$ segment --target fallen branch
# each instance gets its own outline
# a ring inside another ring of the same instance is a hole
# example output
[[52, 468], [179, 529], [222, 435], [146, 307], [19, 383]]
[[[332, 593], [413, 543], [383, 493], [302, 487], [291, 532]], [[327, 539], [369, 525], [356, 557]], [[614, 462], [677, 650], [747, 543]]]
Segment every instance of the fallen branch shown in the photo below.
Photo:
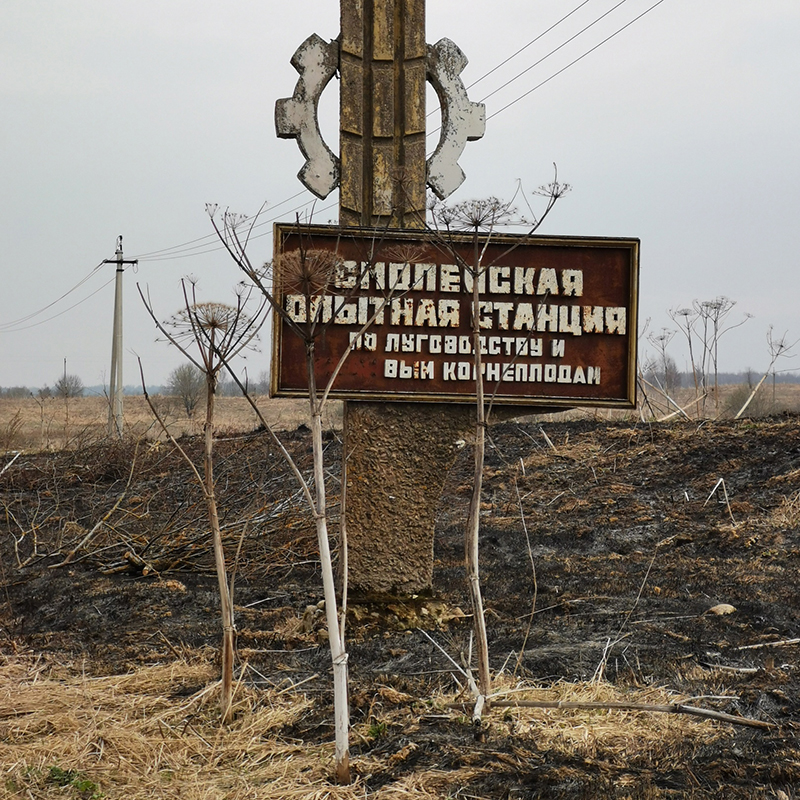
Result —
[[726, 672], [738, 674], [755, 674], [762, 670], [758, 667], [738, 667], [716, 664], [711, 664], [699, 662], [701, 666], [706, 669]]
[[[572, 710], [613, 710], [640, 711], [656, 713], [664, 713], [685, 714], [732, 724], [760, 729], [772, 729], [778, 726], [774, 723], [760, 721], [678, 703], [662, 705], [618, 702], [572, 701], [529, 701], [525, 700], [507, 701], [498, 701], [492, 701], [492, 706], [498, 708], [530, 708]], [[467, 710], [468, 706], [463, 703], [450, 703], [448, 707]]]
[[747, 650], [764, 648], [769, 647], [789, 646], [793, 645], [800, 644], [800, 638], [792, 638], [794, 639], [789, 639], [777, 641], [767, 642], [757, 644], [742, 646], [738, 647], [738, 650]]
[[734, 417], [735, 420], [739, 420], [767, 378], [775, 363], [781, 357], [785, 357], [798, 342], [790, 344], [786, 341], [786, 333], [778, 340], [774, 339], [772, 333], [772, 327], [770, 326], [767, 336], [771, 359], [766, 371], [756, 386], [752, 390], [750, 394], [742, 406]]
[[730, 518], [734, 527], [738, 526], [733, 516], [729, 499], [724, 479], [720, 477], [703, 505], [704, 508], [716, 492], [719, 487], [722, 487], [724, 498]]
[[6, 472], [9, 468], [17, 459], [21, 455], [23, 451], [17, 451], [13, 458], [0, 470], [0, 476]]
[[469, 678], [467, 674], [464, 670], [444, 649], [438, 642], [425, 631], [421, 629], [418, 629], [447, 659], [465, 679]]
[[685, 412], [690, 407], [699, 403], [699, 402], [707, 397], [707, 393], [704, 394], [696, 398], [685, 406], [679, 409], [657, 419], [656, 422], [665, 422], [680, 414], [688, 417]]
[[[677, 409], [676, 414], [682, 414], [687, 420], [691, 420], [689, 417], [676, 401], [671, 398], [663, 388], [654, 385], [643, 377], [640, 376], [640, 380], [644, 383], [662, 394], [669, 403]], [[693, 404], [691, 402], [687, 408]], [[662, 419], [657, 421], [663, 421]]]
[[557, 452], [557, 449], [547, 434], [542, 426], [539, 426], [539, 429], [544, 439], [548, 446], [552, 451]]

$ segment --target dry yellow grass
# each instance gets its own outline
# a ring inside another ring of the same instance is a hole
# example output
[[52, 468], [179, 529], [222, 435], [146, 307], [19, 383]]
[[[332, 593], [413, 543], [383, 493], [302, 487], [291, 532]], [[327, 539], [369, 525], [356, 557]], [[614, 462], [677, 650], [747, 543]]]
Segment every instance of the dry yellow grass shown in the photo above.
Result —
[[[85, 397], [66, 400], [58, 398], [41, 399], [30, 397], [20, 399], [0, 398], [0, 451], [59, 449], [82, 446], [107, 436], [108, 404], [104, 397]], [[243, 397], [220, 397], [216, 407], [216, 422], [221, 437], [227, 432], [243, 432], [257, 428], [259, 423], [255, 414]], [[258, 399], [258, 405], [266, 420], [278, 430], [291, 430], [307, 420], [307, 404], [302, 400], [265, 398]], [[196, 409], [193, 419], [188, 419], [178, 398], [155, 395], [153, 401], [174, 436], [197, 434], [202, 431], [203, 409]], [[124, 402], [126, 434], [132, 437], [161, 438], [161, 432], [143, 396], [127, 396]], [[330, 403], [327, 423], [330, 427], [341, 428], [341, 403]]]
[[[0, 452], [23, 449], [27, 451], [72, 448], [100, 440], [107, 435], [108, 403], [104, 397], [86, 397], [69, 399], [28, 397], [19, 399], [0, 397]], [[257, 417], [243, 397], [219, 397], [216, 410], [217, 425], [222, 437], [227, 432], [245, 432], [258, 427]], [[306, 400], [261, 397], [258, 406], [269, 423], [278, 430], [292, 430], [307, 420]], [[774, 389], [766, 385], [760, 390], [757, 403], [747, 409], [756, 416], [783, 410], [800, 411], [800, 384], [780, 384]], [[193, 419], [188, 419], [178, 397], [154, 396], [153, 402], [175, 436], [198, 434], [202, 428], [203, 410], [196, 409]], [[125, 397], [125, 416], [126, 434], [133, 437], [162, 438], [161, 433], [143, 397], [134, 395]], [[594, 417], [602, 419], [640, 418], [639, 411], [582, 408], [567, 411], [547, 417], [552, 420]], [[675, 411], [674, 405], [656, 390], [648, 389], [648, 404], [641, 409], [646, 419], [665, 417]], [[730, 409], [747, 398], [741, 387], [723, 385], [720, 389], [720, 417], [732, 416]], [[674, 399], [692, 419], [700, 416], [693, 402], [694, 388], [675, 391]], [[340, 430], [342, 422], [342, 403], [329, 403], [326, 426]], [[712, 418], [716, 416], [716, 405], [711, 397], [705, 400], [705, 414]]]
[[[491, 766], [464, 766], [453, 770], [417, 769], [371, 793], [361, 777], [347, 787], [331, 786], [333, 745], [311, 745], [287, 738], [285, 731], [311, 709], [311, 700], [299, 691], [256, 690], [240, 684], [237, 688], [234, 721], [226, 728], [219, 727], [213, 666], [200, 661], [145, 667], [126, 675], [90, 678], [51, 671], [32, 659], [12, 657], [0, 663], [0, 798], [49, 798], [53, 796], [137, 800], [170, 796], [188, 800], [281, 798], [285, 800], [441, 798], [462, 787]], [[539, 749], [586, 759], [601, 757], [625, 767], [637, 762], [668, 765], [678, 751], [726, 736], [726, 727], [685, 717], [624, 710], [559, 711], [514, 708], [492, 712], [487, 724], [513, 730], [513, 737], [535, 740]], [[623, 693], [609, 685], [560, 683], [544, 688], [527, 688], [526, 699], [650, 702], [673, 702], [677, 699], [657, 687]], [[419, 723], [409, 697], [395, 695], [383, 707], [381, 722], [412, 732]], [[419, 747], [412, 742], [384, 761], [371, 757], [354, 759], [355, 773], [362, 777], [401, 763]], [[432, 713], [444, 717], [452, 695], [433, 698]], [[353, 740], [369, 738], [369, 721], [354, 727]]]
[[[554, 709], [508, 708], [505, 718], [513, 722], [515, 733], [521, 736], [534, 736], [540, 747], [585, 759], [605, 758], [607, 762], [619, 767], [667, 765], [681, 746], [690, 742], [695, 745], [708, 744], [726, 735], [724, 727], [689, 720], [676, 714], [655, 713], [628, 709]], [[550, 686], [514, 692], [508, 699], [517, 701], [526, 700], [581, 703], [621, 703], [659, 705], [680, 702], [679, 698], [660, 687], [648, 687], [624, 693], [611, 684], [600, 682], [571, 683], [558, 682]]]

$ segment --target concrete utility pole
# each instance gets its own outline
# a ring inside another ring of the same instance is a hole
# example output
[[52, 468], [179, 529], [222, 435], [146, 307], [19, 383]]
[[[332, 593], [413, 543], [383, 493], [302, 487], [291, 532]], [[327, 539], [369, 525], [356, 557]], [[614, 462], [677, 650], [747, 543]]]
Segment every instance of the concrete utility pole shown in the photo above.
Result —
[[138, 260], [127, 260], [123, 259], [122, 238], [121, 234], [117, 239], [116, 258], [112, 260], [105, 259], [103, 263], [116, 263], [115, 298], [114, 306], [109, 397], [108, 435], [122, 438], [124, 425], [123, 404], [122, 347], [123, 332], [122, 321], [122, 277], [125, 264], [137, 264]]
[[[300, 74], [294, 95], [276, 103], [276, 130], [281, 138], [296, 138], [307, 162], [297, 177], [320, 198], [340, 185], [340, 225], [344, 227], [425, 228], [426, 182], [441, 199], [451, 194], [465, 178], [457, 163], [466, 141], [482, 137], [485, 125], [484, 107], [469, 101], [459, 75], [468, 62], [457, 46], [445, 38], [433, 46], [425, 44], [425, 0], [340, 0], [341, 36], [329, 44], [314, 34], [299, 47], [291, 61]], [[345, 411], [346, 519], [349, 549], [349, 585], [354, 593], [364, 595], [412, 594], [432, 589], [433, 541], [435, 514], [448, 470], [475, 413], [469, 405], [417, 403], [346, 402]], [[319, 96], [338, 69], [340, 76], [340, 158], [336, 157], [322, 140], [316, 115]], [[433, 85], [442, 104], [442, 131], [435, 153], [426, 161], [425, 98], [427, 80]]]

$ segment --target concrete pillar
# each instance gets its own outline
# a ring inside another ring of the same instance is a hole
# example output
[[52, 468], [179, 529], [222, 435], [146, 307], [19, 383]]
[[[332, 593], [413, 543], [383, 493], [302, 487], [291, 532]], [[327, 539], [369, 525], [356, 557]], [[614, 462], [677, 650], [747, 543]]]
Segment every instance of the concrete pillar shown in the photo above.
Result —
[[[424, 228], [426, 192], [425, 130], [425, 0], [341, 0], [340, 225], [347, 226], [410, 228]], [[434, 516], [448, 471], [457, 451], [456, 442], [468, 432], [475, 414], [471, 406], [439, 404], [350, 402], [345, 404], [346, 516], [349, 547], [349, 582], [353, 595], [414, 594], [432, 589]]]
[[426, 190], [425, 133], [426, 50], [425, 35], [425, 0], [341, 0], [340, 75], [340, 155], [341, 161], [340, 224], [346, 226], [424, 228]]

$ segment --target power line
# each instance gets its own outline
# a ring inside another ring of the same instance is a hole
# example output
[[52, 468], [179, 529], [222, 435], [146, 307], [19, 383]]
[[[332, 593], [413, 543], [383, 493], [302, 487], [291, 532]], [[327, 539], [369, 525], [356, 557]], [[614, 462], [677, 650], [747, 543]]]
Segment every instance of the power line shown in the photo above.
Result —
[[[215, 232], [181, 244], [139, 255], [137, 260], [146, 261], [180, 260], [224, 250], [224, 244], [211, 244], [217, 237]], [[110, 283], [113, 278], [86, 297], [55, 315], [28, 326], [16, 327], [43, 313], [83, 285], [105, 262], [101, 262], [87, 276], [66, 292], [42, 308], [23, 317], [0, 325], [0, 332], [15, 332], [29, 329], [53, 320], [83, 303]], [[614, 32], [541, 82], [491, 114], [486, 119], [494, 118], [552, 80], [611, 40], [665, 1], [658, 1]], [[588, 30], [628, 0], [620, 0], [617, 4], [544, 56], [484, 97], [485, 100], [502, 90]], [[583, 2], [543, 32], [471, 84], [473, 86], [502, 67], [568, 18], [590, 1]], [[304, 189], [271, 207], [272, 211], [304, 194]], [[317, 201], [313, 198], [291, 209], [288, 213], [294, 213]], [[278, 219], [278, 215], [254, 224], [254, 229], [270, 224]], [[249, 241], [271, 235], [271, 230], [250, 236]], [[335, 203], [319, 209], [320, 213], [334, 207]], [[427, 135], [436, 133], [438, 129]]]
[[[115, 275], [99, 287], [94, 291], [82, 299], [56, 314], [52, 316], [27, 326], [5, 329], [0, 331], [0, 333], [11, 333], [30, 329], [36, 327], [59, 317], [83, 303], [99, 292], [115, 280]], [[51, 306], [55, 303], [51, 303], [46, 308]], [[43, 309], [35, 314], [42, 313]], [[35, 315], [28, 315], [29, 318]]]
[[101, 262], [75, 285], [53, 301], [36, 311], [28, 314], [15, 320], [13, 320], [0, 324], [0, 332], [7, 329], [25, 322], [43, 313], [78, 289], [92, 277], [103, 264], [105, 262]]
[[[217, 240], [217, 244], [213, 244], [204, 245], [207, 249], [200, 250], [199, 247], [191, 248], [188, 251], [145, 258], [139, 257], [139, 261], [161, 261], [178, 260], [225, 250], [224, 244], [220, 243], [216, 234], [210, 234]], [[277, 215], [256, 223], [253, 227], [254, 229], [269, 225], [279, 219], [281, 215]], [[313, 202], [316, 202], [316, 197], [294, 208], [285, 213], [292, 214], [306, 207]], [[272, 230], [267, 231], [253, 235], [248, 237], [250, 241], [272, 235]], [[333, 203], [319, 209], [319, 213], [321, 213], [335, 207], [337, 203]], [[194, 249], [197, 252], [189, 252]]]
[[[224, 246], [215, 242], [216, 234], [212, 233], [178, 245], [140, 254], [136, 257], [142, 261], [180, 260], [198, 255], [203, 255], [224, 250]], [[484, 97], [482, 102], [508, 86], [598, 23], [628, 0], [619, 0], [619, 2], [547, 54]], [[546, 29], [491, 69], [475, 80], [468, 88], [471, 88], [501, 68], [568, 19], [587, 4], [590, 0], [582, 2]], [[301, 191], [270, 207], [270, 210], [274, 210], [304, 194], [305, 190]], [[270, 224], [278, 219], [278, 216], [256, 223], [255, 228]], [[287, 213], [293, 213], [315, 201], [312, 197], [306, 202], [292, 209]], [[262, 238], [265, 234], [257, 234], [250, 239]], [[438, 128], [426, 134], [430, 136], [438, 132]], [[327, 210], [332, 206], [326, 206], [319, 211]], [[496, 116], [499, 111], [492, 114], [490, 118]], [[595, 47], [583, 55], [588, 55]], [[562, 69], [551, 78], [565, 70]], [[516, 99], [522, 99], [527, 93]], [[429, 116], [436, 112], [429, 112]], [[571, 63], [576, 63], [580, 58]]]
[[579, 5], [529, 42], [488, 71], [471, 83], [465, 88], [470, 89], [502, 67], [546, 35], [588, 3], [591, 0], [584, 0]]
[[[211, 233], [184, 243], [154, 251], [143, 253], [136, 256], [137, 259], [142, 260], [146, 258], [163, 254], [196, 244], [195, 243], [217, 238], [215, 233]], [[277, 204], [270, 207], [273, 210], [291, 201], [304, 194], [307, 190], [302, 190]]]
[[[496, 116], [578, 62], [647, 14], [664, 0], [660, 0], [609, 36], [542, 82], [487, 117], [487, 120]], [[619, 2], [557, 47], [528, 67], [482, 98], [481, 103], [502, 90], [568, 44], [595, 25], [622, 5], [626, 0], [620, 0]], [[426, 138], [440, 132], [440, 127], [426, 133]], [[509, 61], [513, 55], [492, 70], [487, 75]], [[567, 15], [567, 17], [578, 10], [579, 6]], [[546, 33], [560, 23], [555, 23]], [[527, 45], [516, 52], [521, 52], [529, 45]], [[528, 44], [541, 38], [542, 34]]]
[[[216, 233], [211, 233], [204, 236], [173, 246], [139, 254], [135, 256], [141, 261], [156, 261], [181, 260], [198, 255], [204, 255], [225, 250], [224, 246], [217, 242]], [[594, 26], [628, 0], [620, 1], [550, 52], [485, 96], [482, 102], [505, 88]], [[591, 0], [584, 0], [582, 2], [534, 38], [470, 84], [470, 88], [501, 68], [572, 16]], [[652, 10], [653, 6], [597, 45], [538, 85], [491, 115], [490, 119], [520, 100], [577, 62]], [[302, 190], [269, 208], [273, 211], [303, 195], [306, 190]], [[272, 223], [278, 219], [279, 215], [257, 223], [253, 228], [258, 228]], [[292, 208], [288, 213], [294, 213], [314, 202], [311, 197], [308, 201]], [[252, 239], [263, 238], [267, 233], [249, 237]], [[328, 210], [333, 206], [325, 206], [320, 212]], [[427, 133], [432, 136], [440, 129]]]
[[565, 41], [522, 71], [488, 94], [483, 97], [480, 102], [483, 102], [499, 92], [550, 57], [601, 21], [626, 2], [628, 0], [618, 0], [620, 1]]
[[[30, 329], [56, 319], [85, 302], [112, 282], [114, 277], [82, 299], [58, 313], [30, 325], [21, 325], [45, 312], [83, 285], [88, 280], [106, 263], [115, 263], [104, 260], [79, 282], [65, 293], [43, 307], [20, 318], [0, 325], [0, 333], [11, 333]], [[216, 246], [203, 250], [193, 247], [183, 254], [166, 255], [137, 260], [153, 261], [168, 260], [177, 260], [223, 250], [226, 248], [219, 242]], [[159, 251], [151, 251], [155, 253], [167, 253], [171, 250], [175, 250], [192, 243], [189, 242]], [[315, 198], [292, 209], [287, 213], [293, 213], [316, 201]], [[304, 190], [279, 203], [271, 208], [276, 208], [303, 194]], [[269, 224], [277, 220], [278, 215], [259, 223], [257, 227]], [[203, 239], [212, 238], [218, 241], [217, 233], [213, 233], [192, 241], [199, 241]], [[271, 230], [248, 238], [253, 239], [271, 235]], [[320, 209], [321, 212], [333, 208], [336, 204], [331, 204]], [[193, 250], [198, 252], [188, 252]]]
[[524, 93], [486, 118], [491, 119], [509, 108], [574, 65], [612, 39], [664, 2], [664, 0], [658, 0], [654, 4], [636, 17], [593, 47], [581, 55], [543, 81]]

